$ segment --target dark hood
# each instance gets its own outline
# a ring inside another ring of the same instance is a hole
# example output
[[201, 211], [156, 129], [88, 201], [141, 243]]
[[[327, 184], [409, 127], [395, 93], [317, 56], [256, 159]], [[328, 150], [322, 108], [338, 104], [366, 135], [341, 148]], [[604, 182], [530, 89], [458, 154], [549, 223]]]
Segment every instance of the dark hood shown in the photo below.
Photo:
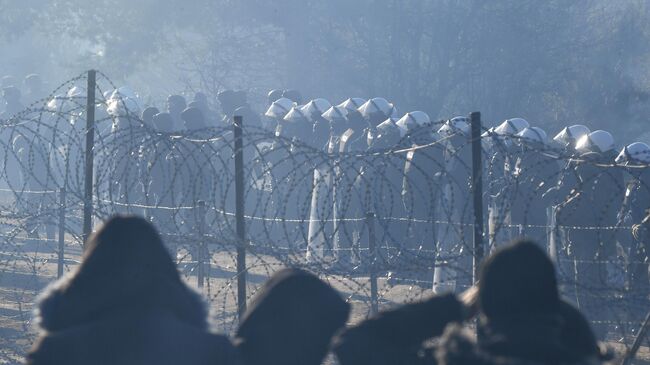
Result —
[[319, 365], [327, 353], [332, 336], [346, 323], [349, 312], [349, 306], [334, 289], [313, 275], [299, 269], [286, 269], [276, 274], [266, 282], [256, 298], [251, 303], [239, 326], [235, 341], [247, 365], [259, 364], [270, 365]]
[[109, 317], [150, 310], [153, 308], [167, 310], [184, 322], [200, 328], [206, 328], [206, 310], [201, 299], [182, 280], [173, 262], [155, 229], [142, 218], [118, 217], [111, 218], [88, 242], [82, 264], [72, 273], [55, 282], [40, 295], [36, 311], [37, 324], [41, 329], [52, 332], [66, 329]]

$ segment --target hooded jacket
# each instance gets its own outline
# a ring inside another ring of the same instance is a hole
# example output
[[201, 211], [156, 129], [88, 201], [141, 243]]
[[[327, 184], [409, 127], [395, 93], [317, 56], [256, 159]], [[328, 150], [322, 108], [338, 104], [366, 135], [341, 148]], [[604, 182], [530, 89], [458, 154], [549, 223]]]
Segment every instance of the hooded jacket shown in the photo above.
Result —
[[277, 273], [265, 283], [257, 296], [251, 303], [238, 328], [235, 341], [244, 363], [248, 365], [320, 365], [329, 350], [330, 341], [335, 332], [345, 325], [349, 312], [349, 306], [336, 291], [313, 275], [298, 269], [286, 269]]
[[200, 297], [184, 284], [155, 230], [143, 218], [117, 217], [111, 220], [91, 239], [82, 264], [77, 271], [53, 284], [42, 293], [37, 305], [36, 322], [41, 334], [27, 357], [27, 364], [121, 364], [236, 364], [238, 360], [236, 351], [227, 338], [207, 332], [207, 311]]

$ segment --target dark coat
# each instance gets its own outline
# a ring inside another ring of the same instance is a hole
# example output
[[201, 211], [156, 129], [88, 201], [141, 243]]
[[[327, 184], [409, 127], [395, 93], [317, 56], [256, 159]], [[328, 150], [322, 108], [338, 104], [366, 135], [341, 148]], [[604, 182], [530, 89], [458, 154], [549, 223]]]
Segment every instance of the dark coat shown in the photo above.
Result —
[[75, 272], [51, 285], [40, 297], [36, 312], [36, 321], [41, 333], [27, 357], [27, 364], [104, 364], [108, 365], [147, 364], [238, 364], [237, 353], [228, 338], [208, 333], [207, 312], [202, 300], [181, 279], [156, 232], [143, 219], [118, 217], [111, 220], [90, 241], [82, 264]]
[[553, 314], [530, 314], [500, 318], [496, 320], [487, 320], [483, 317], [478, 326], [478, 340], [474, 339], [457, 325], [449, 325], [436, 347], [434, 361], [437, 365], [498, 365], [589, 364], [595, 365], [611, 359], [611, 354], [601, 349], [587, 320], [577, 308], [567, 302], [560, 301], [558, 311]]
[[267, 281], [250, 304], [237, 330], [235, 341], [241, 354], [242, 362], [247, 365], [320, 365], [328, 351], [331, 339], [335, 332], [344, 326], [349, 314], [349, 306], [334, 289], [313, 275], [298, 269], [283, 269]]
[[[424, 302], [404, 305], [394, 310], [388, 311], [348, 329], [337, 338], [333, 350], [342, 365], [484, 365], [567, 364], [600, 363], [602, 355], [588, 323], [578, 310], [565, 302], [561, 302], [556, 314], [525, 314], [489, 320], [482, 316], [478, 326], [478, 341], [464, 330], [461, 323], [465, 314], [461, 303], [452, 295], [435, 296]], [[431, 346], [431, 339], [437, 339], [436, 346]]]
[[577, 358], [571, 355], [560, 343], [548, 340], [553, 338], [544, 336], [548, 333], [535, 333], [536, 328], [529, 328], [528, 335], [515, 342], [509, 342], [512, 338], [497, 337], [494, 343], [482, 344], [458, 326], [450, 326], [445, 333], [435, 350], [435, 355], [429, 358], [428, 364], [445, 365], [543, 365], [547, 364], [562, 365], [576, 365], [599, 364], [600, 360], [596, 355]]
[[346, 330], [335, 340], [333, 350], [342, 365], [390, 365], [428, 363], [419, 356], [423, 344], [426, 340], [440, 336], [448, 324], [461, 322], [463, 318], [462, 305], [454, 296], [450, 294], [434, 297], [424, 302], [405, 305], [393, 310], [380, 313], [376, 316]]

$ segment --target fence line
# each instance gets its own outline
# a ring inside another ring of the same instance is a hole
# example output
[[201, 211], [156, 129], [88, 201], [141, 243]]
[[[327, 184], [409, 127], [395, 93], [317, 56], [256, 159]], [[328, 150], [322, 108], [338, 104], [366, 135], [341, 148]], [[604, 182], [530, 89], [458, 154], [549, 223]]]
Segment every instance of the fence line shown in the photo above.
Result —
[[[599, 163], [576, 158], [556, 146], [531, 145], [514, 135], [494, 137], [481, 126], [480, 114], [471, 114], [472, 136], [456, 132], [438, 137], [434, 132], [447, 122], [434, 122], [425, 127], [427, 135], [406, 134], [384, 149], [363, 151], [351, 149], [336, 152], [250, 125], [244, 119], [224, 127], [166, 133], [142, 121], [124, 96], [106, 101], [101, 91], [116, 89], [110, 80], [99, 71], [93, 84], [86, 73], [63, 84], [47, 97], [0, 126], [0, 228], [0, 288], [8, 315], [0, 315], [0, 327], [14, 328], [15, 334], [1, 340], [0, 347], [8, 349], [0, 361], [23, 355], [33, 337], [26, 314], [32, 307], [37, 293], [49, 282], [74, 269], [79, 262], [91, 219], [100, 222], [117, 213], [142, 213], [158, 227], [182, 274], [207, 297], [220, 330], [233, 331], [249, 297], [255, 294], [259, 285], [281, 267], [300, 267], [312, 271], [335, 286], [353, 305], [354, 321], [395, 304], [411, 301], [447, 289], [458, 292], [474, 283], [481, 258], [503, 242], [523, 234], [534, 238], [555, 258], [563, 294], [577, 301], [608, 340], [624, 338], [626, 347], [635, 344], [628, 328], [640, 328], [647, 311], [647, 283], [640, 274], [649, 267], [643, 241], [633, 237], [632, 230], [643, 227], [635, 212], [617, 215], [630, 181], [648, 169]], [[552, 191], [557, 180], [568, 179], [576, 165], [592, 177]], [[586, 193], [611, 180], [610, 191], [594, 200]], [[117, 111], [110, 114], [105, 110], [110, 103]], [[644, 179], [639, 188], [649, 190]], [[86, 91], [74, 89], [86, 84]]]

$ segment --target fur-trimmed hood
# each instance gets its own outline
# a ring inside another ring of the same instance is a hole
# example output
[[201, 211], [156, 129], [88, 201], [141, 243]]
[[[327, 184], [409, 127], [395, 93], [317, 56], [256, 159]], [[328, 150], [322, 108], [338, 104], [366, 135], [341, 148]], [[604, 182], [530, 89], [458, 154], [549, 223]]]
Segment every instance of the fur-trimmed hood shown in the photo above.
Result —
[[40, 335], [26, 359], [28, 365], [57, 364], [99, 364], [103, 365], [170, 364], [188, 363], [197, 364], [237, 364], [238, 354], [227, 337], [207, 332], [207, 311], [202, 298], [184, 283], [160, 238], [151, 225], [139, 217], [114, 217], [89, 240], [82, 264], [73, 272], [50, 285], [39, 297], [35, 315]]

